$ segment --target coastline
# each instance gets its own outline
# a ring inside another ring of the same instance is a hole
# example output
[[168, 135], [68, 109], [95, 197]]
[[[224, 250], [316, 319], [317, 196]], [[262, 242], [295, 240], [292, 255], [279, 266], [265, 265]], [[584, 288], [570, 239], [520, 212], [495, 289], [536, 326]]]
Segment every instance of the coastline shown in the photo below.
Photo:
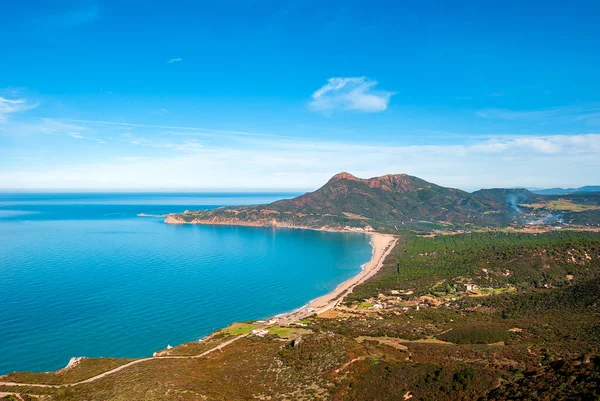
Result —
[[[278, 324], [285, 325], [304, 318], [314, 314], [321, 314], [337, 306], [356, 287], [375, 275], [381, 268], [386, 258], [394, 247], [398, 239], [394, 236], [389, 234], [369, 233], [373, 249], [372, 258], [362, 266], [361, 272], [341, 283], [332, 291], [311, 301], [304, 306], [294, 311], [284, 314], [280, 314], [272, 319], [276, 319]], [[346, 231], [339, 230], [342, 232], [350, 232]]]
[[280, 313], [270, 318], [269, 322], [273, 321], [281, 325], [286, 325], [314, 314], [321, 314], [337, 306], [357, 286], [375, 275], [381, 268], [385, 260], [397, 242], [398, 238], [390, 234], [377, 233], [370, 227], [364, 229], [347, 227], [343, 228], [319, 227], [311, 227], [299, 226], [278, 222], [274, 220], [268, 224], [261, 222], [198, 220], [186, 221], [171, 213], [163, 222], [167, 224], [182, 225], [186, 224], [193, 225], [205, 225], [238, 226], [272, 228], [283, 228], [348, 233], [363, 233], [371, 236], [372, 256], [368, 262], [361, 266], [361, 271], [356, 275], [337, 285], [334, 290], [308, 302], [303, 306], [293, 311]]
[[280, 222], [276, 220], [262, 220], [249, 222], [237, 219], [229, 220], [217, 220], [213, 219], [209, 220], [201, 220], [195, 219], [190, 221], [186, 221], [180, 217], [176, 214], [168, 214], [166, 218], [163, 222], [166, 224], [179, 225], [197, 225], [230, 226], [269, 228], [278, 228], [295, 229], [310, 230], [332, 232], [346, 232], [376, 234], [376, 232], [369, 226], [364, 228], [350, 227], [331, 227], [327, 226], [317, 227], [303, 226]]
[[[371, 238], [372, 254], [370, 260], [362, 265], [359, 273], [337, 285], [334, 290], [310, 301], [302, 307], [289, 312], [283, 312], [268, 319], [268, 327], [275, 325], [287, 325], [315, 314], [321, 314], [337, 306], [356, 287], [375, 275], [381, 268], [386, 258], [392, 250], [398, 240], [396, 236], [389, 234], [383, 234], [371, 231], [324, 227], [320, 228], [295, 226], [274, 226], [270, 228], [284, 228], [303, 229], [330, 232], [368, 234]], [[63, 385], [29, 384], [35, 387], [62, 387]], [[155, 356], [136, 359], [132, 364], [153, 359]], [[8, 383], [0, 381], [0, 385], [23, 385], [23, 383]], [[127, 364], [108, 372], [110, 373], [118, 371], [131, 364]], [[240, 224], [220, 224], [213, 225], [242, 225]], [[175, 223], [173, 224], [198, 224], [198, 223]], [[76, 384], [82, 384], [89, 380], [85, 380]], [[93, 376], [90, 381], [100, 377]], [[74, 384], [66, 384], [67, 387]], [[209, 337], [216, 332], [212, 332]], [[106, 372], [98, 376], [103, 376]]]

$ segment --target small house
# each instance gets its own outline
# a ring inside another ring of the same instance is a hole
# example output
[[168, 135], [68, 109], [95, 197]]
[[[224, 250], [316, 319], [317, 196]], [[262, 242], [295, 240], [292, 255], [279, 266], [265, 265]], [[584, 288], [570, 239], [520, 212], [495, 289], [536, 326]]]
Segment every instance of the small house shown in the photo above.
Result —
[[253, 329], [251, 333], [257, 336], [262, 337], [268, 334], [270, 332], [266, 329], [263, 328], [259, 329]]

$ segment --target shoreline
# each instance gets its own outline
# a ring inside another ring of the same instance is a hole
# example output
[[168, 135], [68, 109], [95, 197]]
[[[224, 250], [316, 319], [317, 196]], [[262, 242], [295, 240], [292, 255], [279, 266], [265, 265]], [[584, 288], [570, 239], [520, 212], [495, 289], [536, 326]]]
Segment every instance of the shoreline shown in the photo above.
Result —
[[[385, 260], [394, 247], [398, 239], [393, 235], [370, 232], [371, 244], [373, 248], [372, 257], [368, 262], [361, 266], [361, 271], [356, 275], [337, 285], [334, 290], [317, 298], [312, 300], [301, 308], [288, 313], [279, 314], [272, 318], [277, 320], [277, 324], [284, 325], [300, 320], [314, 314], [321, 314], [337, 306], [348, 294], [352, 293], [353, 289], [375, 275], [381, 268]], [[344, 231], [340, 230], [340, 232], [354, 232], [352, 231]]]
[[321, 314], [337, 306], [356, 287], [375, 275], [381, 268], [385, 260], [398, 241], [397, 235], [377, 233], [370, 228], [366, 229], [338, 228], [333, 228], [325, 226], [318, 228], [276, 223], [269, 225], [259, 222], [233, 222], [192, 220], [188, 222], [171, 214], [164, 220], [164, 224], [183, 225], [207, 225], [230, 226], [295, 229], [345, 233], [361, 233], [371, 236], [372, 256], [370, 260], [361, 266], [361, 271], [356, 275], [338, 284], [334, 290], [310, 301], [302, 307], [289, 312], [283, 312], [269, 318], [268, 321], [273, 321], [281, 325], [286, 325], [314, 314]]
[[176, 216], [180, 214], [168, 214], [163, 223], [174, 225], [193, 225], [216, 226], [247, 227], [285, 229], [296, 229], [320, 231], [331, 232], [354, 233], [377, 234], [371, 227], [361, 228], [350, 227], [336, 228], [327, 226], [317, 227], [302, 226], [274, 221], [268, 222], [264, 221], [246, 222], [242, 220], [230, 221], [202, 220], [198, 220], [186, 221]]
[[[398, 240], [397, 236], [358, 229], [354, 230], [341, 228], [336, 229], [327, 227], [319, 228], [295, 226], [270, 226], [231, 224], [206, 224], [200, 223], [202, 225], [220, 225], [243, 226], [270, 228], [281, 228], [311, 230], [329, 232], [364, 234], [371, 236], [372, 255], [370, 260], [362, 265], [359, 273], [340, 283], [331, 291], [310, 301], [302, 307], [289, 312], [280, 313], [267, 319], [269, 323], [267, 327], [274, 325], [287, 325], [315, 314], [320, 314], [336, 307], [356, 287], [375, 275], [381, 268], [385, 260], [396, 244]], [[135, 363], [154, 358], [150, 357], [136, 358]], [[190, 224], [194, 225], [199, 223], [167, 223], [168, 224]], [[54, 387], [54, 385], [37, 385], [32, 386], [49, 387]], [[24, 385], [21, 383], [10, 383], [10, 385]], [[0, 381], [0, 385], [7, 385], [8, 383]], [[209, 334], [207, 338], [214, 334], [217, 330]], [[116, 369], [120, 371], [125, 365]], [[0, 378], [5, 375], [0, 374]]]

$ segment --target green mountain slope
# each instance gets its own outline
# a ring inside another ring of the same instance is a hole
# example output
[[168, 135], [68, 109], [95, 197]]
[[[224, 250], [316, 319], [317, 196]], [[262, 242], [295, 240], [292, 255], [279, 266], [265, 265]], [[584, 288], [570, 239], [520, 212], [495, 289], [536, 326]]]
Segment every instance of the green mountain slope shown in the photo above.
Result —
[[[428, 230], [450, 226], [456, 228], [489, 226], [496, 227], [512, 224], [522, 224], [539, 219], [541, 224], [546, 223], [543, 219], [549, 212], [544, 206], [544, 202], [551, 199], [523, 189], [486, 189], [470, 193], [458, 189], [443, 187], [406, 174], [388, 175], [366, 179], [360, 179], [348, 173], [339, 173], [317, 190], [292, 199], [282, 200], [266, 205], [220, 208], [208, 211], [191, 211], [181, 214], [170, 215], [166, 222], [173, 223], [221, 224], [323, 228], [345, 228], [385, 230], [417, 229]], [[599, 197], [591, 200], [592, 205], [600, 205]], [[543, 206], [523, 208], [521, 204]], [[558, 218], [547, 220], [553, 224]], [[590, 212], [593, 208], [583, 211]]]

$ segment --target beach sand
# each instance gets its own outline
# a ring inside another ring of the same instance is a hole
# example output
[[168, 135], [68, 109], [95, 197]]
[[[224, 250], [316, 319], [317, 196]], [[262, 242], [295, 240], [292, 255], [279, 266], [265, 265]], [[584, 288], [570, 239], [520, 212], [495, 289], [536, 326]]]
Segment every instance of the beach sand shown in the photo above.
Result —
[[385, 259], [390, 253], [398, 239], [392, 235], [373, 233], [372, 237], [373, 255], [371, 260], [365, 264], [361, 272], [355, 276], [338, 285], [334, 291], [315, 299], [300, 309], [282, 316], [278, 320], [278, 324], [287, 324], [304, 318], [316, 313], [319, 314], [327, 311], [338, 305], [346, 295], [350, 294], [355, 287], [367, 280], [377, 273], [382, 266]]

